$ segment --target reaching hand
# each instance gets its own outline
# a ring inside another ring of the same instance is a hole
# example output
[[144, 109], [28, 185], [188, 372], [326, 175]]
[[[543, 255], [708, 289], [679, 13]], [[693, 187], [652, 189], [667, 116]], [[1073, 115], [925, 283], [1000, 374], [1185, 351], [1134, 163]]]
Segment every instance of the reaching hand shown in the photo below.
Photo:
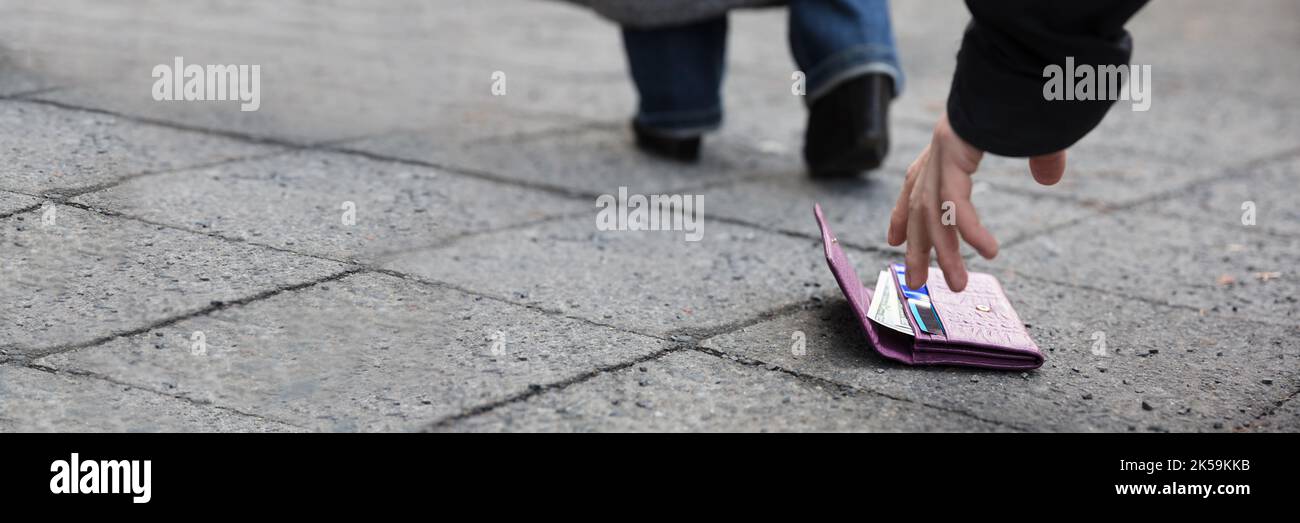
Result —
[[[972, 187], [971, 177], [977, 169], [984, 153], [966, 142], [952, 130], [946, 115], [941, 116], [933, 131], [932, 141], [908, 169], [906, 180], [892, 214], [888, 234], [888, 244], [896, 246], [906, 243], [906, 281], [908, 288], [917, 289], [927, 281], [931, 249], [935, 249], [947, 286], [956, 293], [965, 289], [968, 277], [958, 244], [958, 235], [986, 259], [996, 257], [999, 243], [988, 230], [982, 226], [970, 199]], [[1030, 158], [1029, 165], [1035, 179], [1044, 186], [1057, 183], [1063, 174], [1065, 165], [1065, 150]]]

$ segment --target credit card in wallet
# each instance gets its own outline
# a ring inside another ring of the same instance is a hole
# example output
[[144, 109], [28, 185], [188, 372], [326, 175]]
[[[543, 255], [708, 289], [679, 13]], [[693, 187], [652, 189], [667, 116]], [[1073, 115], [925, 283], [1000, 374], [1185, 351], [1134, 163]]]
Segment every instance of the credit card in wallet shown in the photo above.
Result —
[[908, 301], [909, 307], [920, 328], [925, 332], [932, 334], [944, 334], [942, 325], [931, 303], [919, 300], [909, 299]]
[[907, 308], [921, 330], [930, 334], [945, 335], [938, 313], [932, 304], [927, 286], [923, 285], [918, 289], [910, 289], [906, 283], [906, 268], [901, 264], [892, 264], [891, 266], [897, 276]]

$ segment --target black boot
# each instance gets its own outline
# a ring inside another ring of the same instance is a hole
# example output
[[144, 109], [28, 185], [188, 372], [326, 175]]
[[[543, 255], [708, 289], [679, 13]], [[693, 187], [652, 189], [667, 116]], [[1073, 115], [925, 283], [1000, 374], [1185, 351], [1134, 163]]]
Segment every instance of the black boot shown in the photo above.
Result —
[[805, 139], [804, 156], [813, 177], [851, 176], [863, 171], [879, 167], [887, 154], [889, 146], [888, 129], [888, 108], [893, 96], [893, 79], [884, 73], [868, 73], [843, 82], [828, 93], [818, 98], [810, 107]]
[[637, 145], [641, 150], [653, 155], [677, 161], [692, 163], [698, 161], [701, 141], [700, 136], [675, 137], [656, 132], [633, 121], [632, 125]]

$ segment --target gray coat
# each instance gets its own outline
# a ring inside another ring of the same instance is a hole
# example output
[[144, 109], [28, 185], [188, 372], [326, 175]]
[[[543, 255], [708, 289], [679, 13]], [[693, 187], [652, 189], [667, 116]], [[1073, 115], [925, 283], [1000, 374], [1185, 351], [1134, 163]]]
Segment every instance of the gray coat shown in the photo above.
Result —
[[746, 7], [755, 7], [784, 4], [785, 0], [567, 0], [571, 2], [589, 7], [601, 15], [624, 26], [640, 28], [653, 28], [685, 24], [720, 16], [730, 9]]

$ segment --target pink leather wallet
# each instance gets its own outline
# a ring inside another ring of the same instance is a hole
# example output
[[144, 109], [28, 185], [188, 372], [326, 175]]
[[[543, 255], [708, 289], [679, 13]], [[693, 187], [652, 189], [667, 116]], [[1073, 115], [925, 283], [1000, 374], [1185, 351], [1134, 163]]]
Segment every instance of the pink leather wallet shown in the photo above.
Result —
[[[1031, 338], [996, 278], [986, 273], [970, 272], [967, 288], [959, 294], [948, 289], [940, 270], [931, 267], [928, 282], [929, 300], [942, 325], [941, 329], [929, 328], [933, 333], [921, 328], [912, 314], [905, 314], [914, 334], [910, 335], [877, 324], [867, 316], [873, 291], [860, 280], [825, 220], [820, 205], [815, 205], [814, 211], [822, 234], [826, 258], [834, 276], [874, 349], [884, 357], [911, 365], [956, 365], [995, 369], [1022, 370], [1039, 368], [1045, 357]], [[904, 296], [903, 288], [896, 272], [891, 270], [890, 274], [899, 296]]]

